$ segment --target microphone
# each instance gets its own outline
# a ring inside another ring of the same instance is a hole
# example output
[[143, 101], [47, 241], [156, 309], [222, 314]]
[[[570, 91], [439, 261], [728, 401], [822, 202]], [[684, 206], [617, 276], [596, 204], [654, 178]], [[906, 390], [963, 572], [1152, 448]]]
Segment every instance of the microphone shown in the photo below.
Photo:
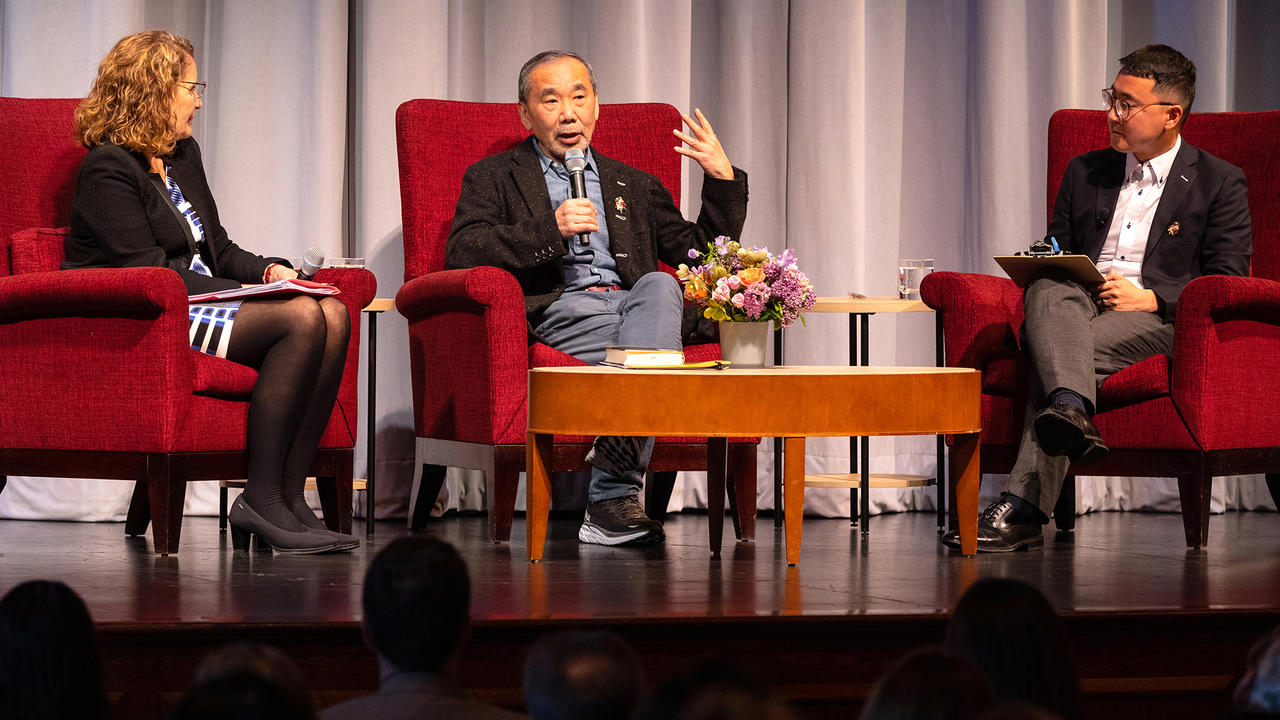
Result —
[[[585, 175], [586, 160], [583, 151], [577, 148], [571, 148], [566, 152], [564, 164], [569, 173], [571, 193], [571, 198], [586, 198]], [[580, 245], [585, 246], [589, 244], [589, 232], [578, 233], [577, 238]]]
[[312, 280], [325, 261], [325, 256], [319, 248], [312, 247], [306, 251], [302, 260], [301, 266], [298, 270], [298, 279], [309, 281]]
[[1111, 210], [1106, 208], [1098, 210], [1098, 211], [1095, 217], [1095, 226], [1099, 228], [1104, 227], [1109, 222], [1111, 215]]

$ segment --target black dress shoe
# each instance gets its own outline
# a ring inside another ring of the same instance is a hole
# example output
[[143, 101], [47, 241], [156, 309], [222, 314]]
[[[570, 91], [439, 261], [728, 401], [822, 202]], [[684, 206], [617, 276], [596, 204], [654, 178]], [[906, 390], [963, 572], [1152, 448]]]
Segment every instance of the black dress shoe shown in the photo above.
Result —
[[1086, 465], [1101, 461], [1110, 451], [1101, 438], [1097, 428], [1088, 416], [1076, 407], [1063, 403], [1054, 403], [1038, 413], [1032, 423], [1041, 449], [1049, 456], [1067, 456], [1075, 465]]
[[[979, 518], [977, 533], [977, 551], [982, 552], [1011, 552], [1016, 550], [1044, 546], [1043, 526], [1037, 519], [1031, 518], [1025, 513], [1018, 510], [1018, 499], [1006, 493], [986, 508]], [[942, 541], [945, 545], [957, 549], [961, 548], [958, 531], [950, 531], [943, 536]]]

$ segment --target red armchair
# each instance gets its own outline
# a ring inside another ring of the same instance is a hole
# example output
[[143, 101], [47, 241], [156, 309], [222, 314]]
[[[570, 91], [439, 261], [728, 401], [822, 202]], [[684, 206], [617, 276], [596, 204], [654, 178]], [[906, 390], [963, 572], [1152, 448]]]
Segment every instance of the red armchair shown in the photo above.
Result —
[[[519, 474], [524, 469], [527, 420], [527, 370], [532, 367], [579, 365], [579, 361], [542, 343], [529, 344], [522, 291], [513, 275], [494, 267], [445, 270], [444, 251], [465, 169], [474, 162], [512, 147], [527, 138], [513, 103], [478, 103], [416, 99], [400, 105], [396, 117], [405, 255], [405, 284], [397, 294], [396, 305], [409, 324], [416, 444], [415, 471], [409, 521], [411, 528], [423, 524], [439, 492], [447, 466], [484, 470], [492, 541], [509, 540]], [[608, 156], [658, 176], [676, 199], [680, 197], [680, 156], [670, 149], [675, 143], [671, 131], [682, 124], [677, 109], [665, 104], [603, 104], [592, 145]], [[677, 470], [706, 469], [706, 438], [659, 438], [652, 456], [645, 500], [651, 516], [662, 517]], [[729, 444], [730, 499], [735, 529], [740, 539], [754, 539], [756, 439], [741, 439]], [[552, 454], [551, 470], [583, 470], [592, 438], [556, 436]], [[685, 347], [689, 361], [719, 358], [718, 344]], [[441, 146], [442, 138], [465, 137], [467, 142]]]
[[[1179, 298], [1173, 353], [1149, 358], [1109, 377], [1099, 390], [1095, 422], [1112, 453], [1102, 462], [1088, 467], [1088, 474], [1177, 478], [1188, 547], [1205, 546], [1213, 476], [1280, 470], [1280, 281], [1280, 143], [1280, 111], [1249, 113], [1194, 113], [1186, 120], [1184, 140], [1242, 168], [1247, 178], [1253, 237], [1252, 277], [1203, 276], [1188, 284]], [[921, 289], [924, 302], [943, 314], [947, 365], [982, 369], [982, 472], [1009, 473], [1016, 455], [1024, 416], [1029, 357], [1018, 345], [1023, 316], [1021, 290], [1005, 277], [937, 271], [926, 277]], [[1047, 199], [1049, 214], [1068, 161], [1077, 154], [1108, 145], [1105, 111], [1060, 110], [1050, 119]], [[1074, 481], [1068, 476], [1054, 514], [1059, 530], [1074, 527]], [[1267, 475], [1271, 495], [1280, 503], [1280, 475]]]
[[[0, 491], [6, 475], [130, 479], [136, 482], [125, 530], [130, 535], [142, 534], [151, 523], [156, 552], [177, 553], [187, 481], [244, 478], [248, 396], [257, 375], [253, 369], [189, 349], [186, 289], [177, 274], [165, 268], [59, 270], [76, 171], [85, 151], [74, 140], [71, 117], [78, 100], [33, 100], [0, 98], [0, 134], [8, 140], [0, 150], [0, 181], [7, 190], [0, 195], [0, 373], [7, 387], [0, 399]], [[310, 471], [318, 477], [325, 520], [332, 529], [350, 530], [353, 451], [357, 429], [358, 347], [360, 310], [375, 295], [376, 279], [365, 269], [325, 270], [316, 279], [341, 286], [340, 298], [350, 310], [353, 333], [337, 403]]]

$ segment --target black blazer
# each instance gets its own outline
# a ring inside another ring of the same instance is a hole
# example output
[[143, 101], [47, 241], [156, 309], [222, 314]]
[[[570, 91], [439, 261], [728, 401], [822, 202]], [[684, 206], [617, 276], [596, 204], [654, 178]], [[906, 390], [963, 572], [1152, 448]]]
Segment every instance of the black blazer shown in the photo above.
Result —
[[193, 138], [181, 139], [165, 161], [172, 167], [170, 173], [200, 218], [207, 245], [201, 257], [214, 274], [213, 278], [188, 270], [197, 248], [191, 228], [169, 198], [167, 189], [158, 175], [149, 172], [146, 157], [110, 143], [90, 148], [80, 167], [73, 201], [69, 236], [65, 239], [64, 269], [114, 267], [168, 267], [180, 273], [189, 295], [238, 287], [242, 283], [260, 283], [269, 263], [287, 264], [283, 259], [263, 257], [243, 250], [230, 240], [221, 223], [204, 171], [199, 146]]
[[[446, 243], [446, 266], [452, 268], [494, 266], [507, 270], [518, 279], [525, 297], [527, 317], [532, 321], [560, 296], [564, 288], [563, 257], [569, 248], [559, 231], [532, 135], [516, 148], [484, 159], [470, 166], [464, 175], [450, 235]], [[707, 242], [722, 234], [738, 240], [745, 222], [748, 193], [746, 173], [735, 168], [732, 181], [706, 177], [702, 189], [702, 206], [697, 222], [686, 221], [667, 190], [656, 177], [609, 158], [593, 149], [606, 206], [604, 212], [612, 251], [624, 289], [632, 287], [644, 274], [658, 270], [658, 260], [672, 266], [689, 262], [688, 249], [705, 250]], [[710, 324], [700, 323], [697, 309], [686, 308], [681, 330], [686, 342], [710, 340]]]
[[[1164, 322], [1173, 323], [1180, 292], [1191, 279], [1208, 274], [1248, 276], [1251, 251], [1251, 226], [1244, 173], [1237, 167], [1192, 146], [1184, 141], [1174, 161], [1152, 223], [1141, 271], [1143, 285], [1156, 293]], [[1069, 162], [1055, 202], [1049, 230], [1064, 251], [1085, 254], [1096, 262], [1104, 245], [1123, 180], [1126, 155], [1109, 148], [1078, 155]]]

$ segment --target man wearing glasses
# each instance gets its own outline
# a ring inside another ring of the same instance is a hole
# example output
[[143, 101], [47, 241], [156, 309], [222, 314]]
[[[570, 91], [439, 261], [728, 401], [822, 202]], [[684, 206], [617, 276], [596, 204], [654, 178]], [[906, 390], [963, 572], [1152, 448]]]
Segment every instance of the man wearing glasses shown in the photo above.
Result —
[[[1243, 171], [1184, 142], [1179, 135], [1195, 97], [1196, 66], [1178, 51], [1165, 45], [1148, 45], [1124, 57], [1113, 85], [1103, 91], [1112, 147], [1079, 155], [1070, 161], [1057, 196], [1048, 232], [1064, 251], [1089, 255], [1106, 280], [1093, 288], [1052, 274], [1035, 279], [1025, 291], [1023, 341], [1034, 359], [1027, 419], [1008, 491], [983, 511], [978, 528], [978, 551], [1003, 552], [1043, 545], [1042, 526], [1047, 523], [1071, 462], [1081, 466], [1101, 460], [1109, 452], [1092, 421], [1097, 386], [1109, 375], [1150, 356], [1171, 352], [1178, 296], [1191, 279], [1205, 274], [1248, 275], [1251, 250], [1250, 218]], [[959, 548], [958, 535], [949, 532], [943, 542]]]

